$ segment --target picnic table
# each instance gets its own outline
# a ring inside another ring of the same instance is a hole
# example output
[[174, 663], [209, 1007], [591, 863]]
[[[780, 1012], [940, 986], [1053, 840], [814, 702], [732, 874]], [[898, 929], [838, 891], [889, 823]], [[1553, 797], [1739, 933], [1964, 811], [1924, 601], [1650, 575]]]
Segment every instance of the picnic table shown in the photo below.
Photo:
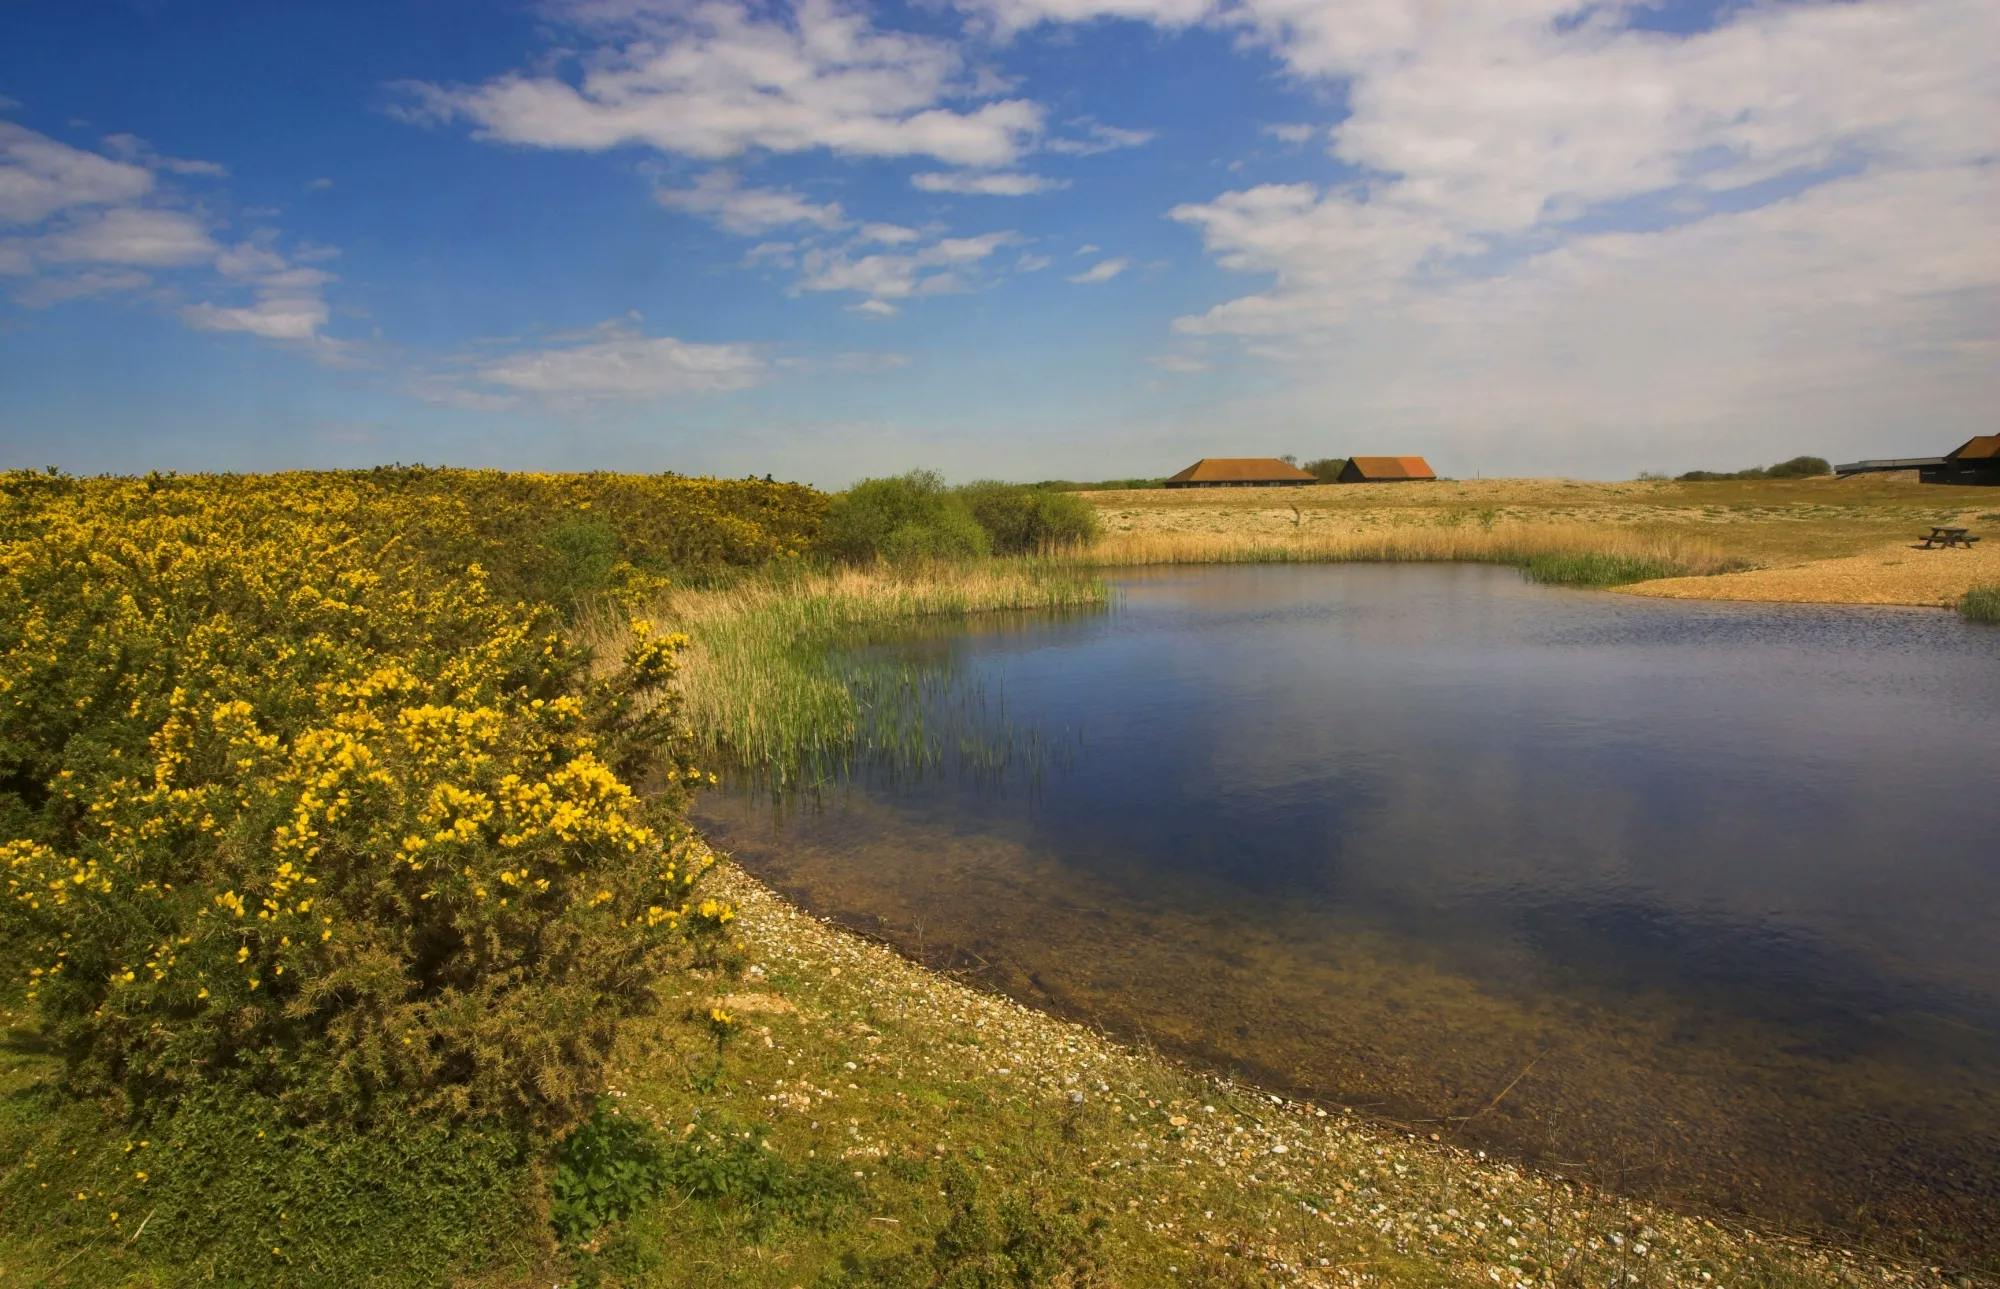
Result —
[[1932, 527], [1930, 532], [1919, 549], [1948, 548], [1958, 545], [1968, 549], [1981, 538], [1970, 535], [1968, 528], [1937, 525]]

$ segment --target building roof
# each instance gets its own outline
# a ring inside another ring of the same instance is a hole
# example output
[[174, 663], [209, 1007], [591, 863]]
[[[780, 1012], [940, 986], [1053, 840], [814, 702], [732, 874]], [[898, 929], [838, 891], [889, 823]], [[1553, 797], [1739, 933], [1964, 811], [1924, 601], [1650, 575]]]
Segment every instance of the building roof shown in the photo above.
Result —
[[1379, 480], [1436, 479], [1435, 473], [1421, 456], [1356, 456], [1349, 458], [1349, 464], [1365, 478]]
[[1889, 472], [1940, 466], [1945, 464], [1946, 458], [1940, 457], [1921, 458], [1871, 459], [1837, 465], [1833, 468], [1837, 475], [1871, 472]]
[[1316, 476], [1276, 458], [1203, 458], [1169, 478], [1166, 482], [1224, 483], [1313, 480]]
[[1947, 459], [1952, 461], [1975, 460], [1984, 460], [2000, 458], [2000, 433], [1974, 437], [1948, 455]]

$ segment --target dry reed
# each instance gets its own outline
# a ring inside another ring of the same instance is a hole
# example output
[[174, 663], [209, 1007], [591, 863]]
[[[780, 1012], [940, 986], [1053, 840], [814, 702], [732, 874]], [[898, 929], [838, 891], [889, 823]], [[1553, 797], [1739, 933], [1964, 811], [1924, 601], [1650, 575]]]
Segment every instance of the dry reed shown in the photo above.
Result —
[[1488, 525], [1469, 522], [1457, 524], [1425, 524], [1363, 532], [1303, 532], [1280, 539], [1242, 534], [1126, 533], [1107, 536], [1083, 552], [1084, 561], [1102, 567], [1178, 564], [1273, 562], [1481, 562], [1525, 565], [1539, 557], [1598, 556], [1636, 567], [1661, 569], [1660, 575], [1722, 572], [1732, 566], [1719, 542], [1699, 536], [1655, 533], [1584, 523], [1503, 523]]

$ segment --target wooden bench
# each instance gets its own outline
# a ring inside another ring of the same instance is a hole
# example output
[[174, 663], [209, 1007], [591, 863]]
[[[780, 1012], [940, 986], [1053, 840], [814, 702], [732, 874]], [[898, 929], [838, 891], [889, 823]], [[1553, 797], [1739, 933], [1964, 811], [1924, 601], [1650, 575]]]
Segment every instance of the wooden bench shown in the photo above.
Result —
[[1980, 538], [1969, 534], [1969, 530], [1963, 527], [1933, 526], [1928, 536], [1924, 538], [1922, 544], [1918, 549], [1949, 548], [1959, 545], [1969, 550]]

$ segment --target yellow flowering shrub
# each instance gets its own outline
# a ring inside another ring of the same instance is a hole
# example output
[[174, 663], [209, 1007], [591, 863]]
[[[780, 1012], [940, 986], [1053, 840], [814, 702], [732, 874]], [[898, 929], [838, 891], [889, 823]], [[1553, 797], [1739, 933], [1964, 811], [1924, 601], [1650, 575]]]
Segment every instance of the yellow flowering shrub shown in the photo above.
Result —
[[[83, 480], [15, 472], [0, 483], [0, 933], [76, 1082], [122, 1086], [140, 1106], [225, 1080], [268, 1094], [301, 1119], [364, 1122], [386, 1105], [515, 1123], [545, 1139], [588, 1111], [617, 1021], [642, 1004], [657, 973], [722, 936], [733, 911], [696, 890], [711, 858], [679, 822], [686, 787], [706, 777], [690, 760], [671, 683], [683, 639], [640, 626], [619, 665], [593, 668], [547, 607], [498, 594], [481, 558], [502, 563], [507, 542], [585, 504], [645, 514], [623, 541], [670, 533], [676, 561], [773, 559], [809, 538], [812, 510], [768, 486], [430, 471]], [[752, 495], [778, 498], [768, 526]]]

